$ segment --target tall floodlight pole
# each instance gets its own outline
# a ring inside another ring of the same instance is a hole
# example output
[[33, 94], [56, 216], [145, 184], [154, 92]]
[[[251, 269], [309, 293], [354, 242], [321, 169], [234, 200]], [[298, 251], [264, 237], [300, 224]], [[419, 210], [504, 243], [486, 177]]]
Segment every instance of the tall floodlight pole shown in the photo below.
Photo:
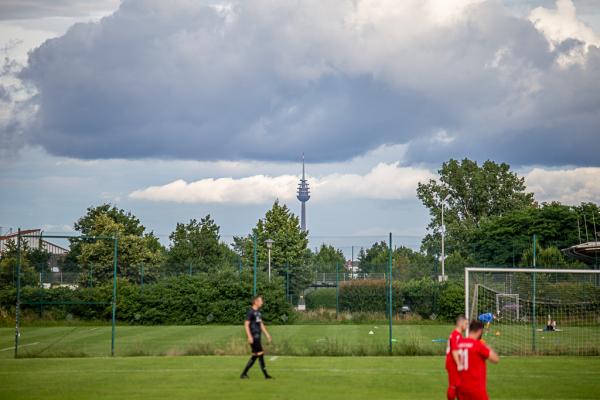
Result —
[[305, 177], [305, 166], [304, 153], [302, 156], [302, 177], [298, 185], [297, 194], [297, 198], [301, 203], [301, 230], [306, 232], [306, 209], [305, 204], [310, 198], [310, 190], [309, 185]]
[[15, 320], [15, 339], [14, 354], [14, 358], [18, 358], [18, 354], [20, 331], [20, 297], [21, 275], [21, 262], [22, 264], [21, 255], [21, 228], [18, 229], [17, 244], [17, 280], [16, 284], [17, 288], [16, 295]]
[[272, 239], [268, 239], [264, 241], [266, 245], [268, 250], [268, 276], [269, 284], [271, 281], [271, 249], [274, 242]]
[[441, 267], [442, 271], [441, 276], [439, 280], [441, 281], [445, 281], [446, 280], [445, 269], [445, 235], [444, 212], [444, 204], [447, 197], [447, 196], [442, 199], [441, 206]]
[[257, 236], [256, 232], [253, 236], [253, 296], [256, 296], [257, 292]]

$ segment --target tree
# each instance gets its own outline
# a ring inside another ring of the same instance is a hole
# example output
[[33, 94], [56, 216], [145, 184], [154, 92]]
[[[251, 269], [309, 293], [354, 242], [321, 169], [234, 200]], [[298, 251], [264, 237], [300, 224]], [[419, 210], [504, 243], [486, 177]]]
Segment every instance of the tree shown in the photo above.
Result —
[[178, 223], [174, 232], [170, 233], [171, 246], [167, 254], [167, 262], [170, 268], [178, 268], [182, 270], [187, 270], [190, 266], [195, 271], [199, 270], [202, 271], [214, 270], [225, 265], [231, 265], [233, 260], [237, 258], [231, 249], [225, 244], [220, 241], [220, 228], [208, 214], [199, 221], [192, 218], [188, 224]]
[[[553, 246], [547, 247], [543, 247], [537, 243], [536, 248], [536, 258], [535, 263], [536, 267], [553, 268], [580, 268], [584, 265], [579, 261], [566, 259], [563, 254], [558, 248]], [[524, 250], [520, 262], [520, 266], [525, 267], [529, 267], [533, 266], [533, 246]]]
[[[146, 229], [141, 223], [139, 219], [130, 212], [116, 207], [109, 204], [102, 204], [95, 207], [88, 207], [85, 215], [78, 219], [74, 224], [74, 229], [82, 235], [94, 236], [94, 232], [98, 232], [97, 219], [100, 216], [106, 217], [118, 225], [120, 234], [127, 236], [146, 237], [145, 244], [152, 252], [160, 252], [164, 251], [163, 247], [152, 232], [146, 234]], [[79, 263], [83, 243], [93, 243], [90, 241], [77, 238], [70, 239], [70, 247], [68, 255], [60, 264], [61, 270], [67, 272], [82, 272], [82, 267]], [[112, 236], [114, 232], [107, 232], [107, 236]]]
[[404, 246], [400, 246], [393, 251], [393, 261], [394, 271], [398, 271], [400, 279], [420, 279], [424, 277], [431, 277], [434, 273], [434, 267], [435, 263], [433, 257], [420, 252], [416, 251]]
[[384, 241], [374, 243], [369, 249], [365, 250], [361, 248], [358, 255], [358, 261], [361, 272], [366, 273], [382, 273], [387, 272], [389, 260], [389, 249], [388, 244]]
[[[418, 279], [432, 276], [434, 272], [434, 261], [433, 257], [403, 246], [394, 249], [392, 253], [392, 265], [394, 276], [399, 276], [400, 279]], [[362, 272], [367, 273], [387, 273], [389, 266], [389, 248], [388, 243], [384, 241], [374, 243], [368, 250], [361, 249], [358, 256], [359, 264]]]
[[141, 223], [139, 219], [130, 212], [118, 208], [109, 204], [103, 204], [98, 206], [88, 208], [86, 214], [77, 221], [74, 225], [75, 230], [79, 232], [83, 235], [90, 235], [97, 230], [96, 218], [100, 215], [104, 215], [122, 227], [122, 234], [140, 236], [144, 235], [146, 229]]
[[[0, 259], [0, 287], [16, 287], [17, 277], [17, 271], [18, 249], [17, 240], [8, 239], [5, 245], [5, 249]], [[26, 241], [21, 241], [21, 268], [21, 286], [27, 286], [36, 285], [38, 281], [36, 269], [31, 257], [32, 251], [28, 246]], [[38, 257], [38, 252], [35, 252], [35, 257]]]
[[[470, 256], [464, 257], [459, 251], [454, 251], [448, 255], [445, 260], [445, 273], [450, 276], [462, 277], [464, 273], [464, 269], [475, 264], [473, 260]], [[438, 268], [439, 274], [442, 271]]]
[[503, 215], [509, 212], [535, 206], [533, 194], [526, 192], [525, 180], [510, 170], [510, 166], [505, 163], [498, 164], [488, 160], [480, 166], [474, 161], [465, 158], [461, 162], [451, 159], [443, 164], [438, 173], [440, 179], [418, 184], [417, 196], [428, 209], [431, 216], [431, 221], [428, 226], [429, 234], [423, 239], [422, 246], [429, 254], [440, 254], [440, 244], [441, 208], [442, 202], [445, 198], [445, 210], [444, 220], [446, 227], [446, 240], [449, 253], [455, 250], [460, 252], [463, 256], [467, 256], [467, 245], [470, 233], [480, 225], [482, 220], [486, 218]]
[[[86, 229], [86, 234], [92, 236], [118, 236], [118, 242], [118, 277], [135, 282], [140, 281], [142, 265], [144, 269], [144, 276], [151, 279], [157, 276], [159, 267], [163, 261], [164, 253], [162, 246], [157, 246], [157, 239], [152, 235], [143, 235], [143, 231], [137, 231], [133, 233], [124, 225], [114, 220], [110, 215], [100, 213], [95, 216], [89, 229]], [[112, 240], [86, 240], [78, 242], [79, 255], [75, 261], [87, 271], [90, 266], [94, 267], [93, 283], [112, 281], [113, 273], [114, 248]], [[86, 284], [91, 280], [85, 279]]]
[[339, 265], [340, 271], [344, 272], [343, 271], [345, 263], [345, 257], [342, 251], [330, 245], [322, 244], [318, 251], [313, 254], [311, 259], [312, 269], [321, 272], [336, 272], [336, 265]]
[[583, 210], [588, 210], [588, 215], [592, 215], [592, 205], [588, 204], [587, 208], [567, 206], [556, 202], [551, 203], [543, 203], [538, 207], [531, 207], [513, 211], [500, 216], [484, 219], [478, 228], [474, 230], [470, 238], [469, 251], [476, 263], [485, 265], [504, 266], [515, 266], [520, 264], [524, 251], [532, 247], [532, 238], [535, 233], [538, 244], [543, 247], [554, 247], [562, 249], [579, 243], [579, 233], [583, 228]]
[[264, 242], [268, 239], [274, 240], [271, 253], [271, 259], [272, 273], [284, 276], [289, 270], [292, 288], [297, 292], [305, 288], [311, 279], [311, 272], [309, 266], [310, 252], [307, 247], [308, 243], [307, 232], [301, 230], [298, 217], [293, 214], [286, 205], [282, 205], [276, 200], [271, 209], [267, 211], [264, 218], [258, 221], [251, 234], [245, 237], [234, 237], [234, 248], [242, 259], [245, 266], [253, 266], [253, 237], [256, 237], [257, 249], [256, 247], [258, 267], [263, 271], [267, 269], [268, 257], [267, 248]]

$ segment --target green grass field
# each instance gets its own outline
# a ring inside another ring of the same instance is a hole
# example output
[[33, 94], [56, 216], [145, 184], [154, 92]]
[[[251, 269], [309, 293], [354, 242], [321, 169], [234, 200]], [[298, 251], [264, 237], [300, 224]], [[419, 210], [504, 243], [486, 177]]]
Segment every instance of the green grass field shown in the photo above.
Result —
[[[248, 350], [242, 326], [118, 326], [116, 333], [116, 356], [199, 355], [245, 355]], [[314, 324], [310, 325], [270, 326], [275, 341], [267, 347], [269, 353], [275, 355], [312, 356], [375, 356], [388, 354], [388, 328], [386, 324], [367, 324], [357, 325], [335, 324], [331, 325]], [[19, 354], [24, 357], [63, 357], [110, 356], [110, 326], [80, 326], [22, 327]], [[600, 355], [600, 327], [569, 327], [560, 332], [536, 332], [536, 351], [553, 355]], [[394, 325], [393, 330], [393, 355], [441, 355], [445, 349], [445, 343], [437, 342], [445, 339], [453, 327], [449, 325]], [[485, 337], [486, 341], [502, 355], [528, 355], [532, 349], [532, 328], [525, 326], [500, 326], [494, 326]], [[13, 357], [14, 328], [0, 328], [0, 359]]]
[[[177, 399], [229, 399], [252, 398], [273, 399], [309, 399], [316, 398], [339, 399], [443, 399], [446, 381], [443, 356], [445, 345], [431, 340], [445, 338], [451, 329], [448, 325], [394, 325], [394, 355], [423, 355], [419, 357], [372, 357], [371, 354], [386, 354], [388, 343], [387, 325], [317, 325], [271, 326], [274, 344], [267, 345], [269, 370], [277, 378], [273, 381], [263, 381], [257, 365], [251, 372], [251, 381], [239, 381], [238, 376], [248, 357], [248, 350], [241, 326], [121, 326], [117, 327], [116, 354], [123, 357], [110, 358], [110, 326], [78, 326], [22, 327], [20, 359], [13, 359], [14, 332], [13, 328], [0, 328], [0, 399], [61, 399], [110, 398], [147, 399], [171, 397]], [[600, 390], [600, 357], [504, 357], [499, 365], [488, 368], [491, 399], [596, 399]], [[497, 348], [502, 340], [514, 340], [505, 335], [489, 335], [489, 341]], [[366, 357], [332, 357], [332, 355], [357, 355]], [[518, 332], [529, 337], [530, 332]]]
[[[255, 366], [250, 373], [251, 379], [243, 381], [237, 378], [248, 357], [212, 356], [189, 357], [156, 357], [41, 359], [0, 359], [0, 398], [4, 400], [15, 399], [178, 399], [345, 399], [444, 399], [446, 380], [443, 357], [284, 357], [267, 357], [268, 369], [275, 379], [269, 382], [261, 378], [259, 369]], [[488, 369], [489, 394], [493, 400], [504, 399], [597, 399], [600, 392], [600, 357], [507, 357]]]
[[[245, 355], [248, 351], [242, 326], [211, 326], [118, 326], [116, 337], [116, 356], [165, 355]], [[307, 356], [328, 355], [386, 355], [388, 350], [388, 329], [386, 325], [339, 325], [290, 325], [269, 327], [275, 342], [266, 346], [270, 354]], [[22, 327], [19, 355], [26, 357], [86, 356], [110, 356], [110, 326], [95, 326]], [[428, 355], [443, 354], [446, 344], [431, 342], [435, 339], [445, 339], [452, 328], [446, 325], [396, 325], [394, 329], [394, 353], [400, 355]], [[0, 358], [13, 358], [14, 328], [0, 328]]]

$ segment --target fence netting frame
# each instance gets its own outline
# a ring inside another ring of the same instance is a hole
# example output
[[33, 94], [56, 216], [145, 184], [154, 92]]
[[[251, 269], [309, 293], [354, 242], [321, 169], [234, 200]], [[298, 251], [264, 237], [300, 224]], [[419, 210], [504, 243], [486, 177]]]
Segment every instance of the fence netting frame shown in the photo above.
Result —
[[[111, 356], [115, 356], [116, 322], [116, 308], [117, 286], [118, 254], [118, 236], [95, 235], [45, 235], [42, 233], [36, 235], [28, 234], [22, 235], [19, 227], [17, 237], [17, 271], [16, 294], [15, 317], [15, 335], [14, 358], [18, 358], [20, 332], [21, 334], [20, 317], [21, 305], [41, 305], [45, 304], [60, 305], [85, 304], [111, 304]], [[22, 249], [21, 242], [23, 238], [28, 239], [39, 239], [41, 245], [43, 238], [58, 239], [77, 239], [93, 241], [104, 240], [111, 240], [113, 243], [113, 283], [112, 298], [110, 302], [86, 302], [82, 301], [72, 302], [21, 302], [21, 283]]]

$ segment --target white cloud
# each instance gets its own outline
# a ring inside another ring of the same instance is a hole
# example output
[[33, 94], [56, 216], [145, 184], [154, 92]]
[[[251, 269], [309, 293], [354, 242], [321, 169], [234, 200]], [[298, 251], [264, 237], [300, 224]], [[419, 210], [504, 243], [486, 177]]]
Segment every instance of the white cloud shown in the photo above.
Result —
[[556, 10], [539, 7], [531, 11], [529, 18], [536, 28], [543, 33], [549, 42], [551, 50], [553, 50], [562, 43], [570, 39], [574, 39], [582, 42], [584, 46], [575, 46], [560, 56], [557, 60], [558, 64], [564, 67], [576, 63], [583, 64], [585, 61], [585, 53], [587, 53], [589, 46], [600, 46], [600, 36], [596, 35], [593, 29], [578, 19], [576, 12], [576, 8], [572, 0], [556, 0]]
[[261, 204], [279, 198], [283, 200], [290, 200], [293, 196], [298, 177], [290, 175], [282, 175], [274, 177], [262, 175], [256, 175], [238, 179], [230, 178], [208, 178], [189, 183], [181, 179], [172, 182], [161, 186], [152, 186], [145, 189], [135, 191], [130, 194], [130, 198], [157, 201], [165, 201], [187, 203], [223, 203], [246, 204]]
[[389, 200], [412, 198], [416, 195], [417, 183], [434, 177], [432, 173], [425, 169], [399, 166], [399, 163], [380, 163], [365, 175], [340, 173], [328, 175], [314, 180], [313, 187], [314, 198], [320, 198], [324, 200], [342, 200], [346, 198], [359, 198]]
[[539, 168], [535, 168], [526, 174], [526, 182], [529, 190], [535, 193], [536, 200], [541, 201], [558, 201], [565, 204], [577, 205], [582, 202], [600, 202], [600, 168], [578, 168], [570, 169], [548, 170]]
[[[189, 183], [180, 179], [161, 186], [153, 186], [132, 192], [128, 197], [139, 200], [162, 201], [188, 203], [211, 203], [256, 204], [267, 203], [277, 199], [288, 201], [294, 199], [299, 176], [290, 175], [269, 176], [264, 175], [256, 175], [237, 179], [231, 178], [208, 178]], [[317, 177], [308, 177], [312, 193], [312, 202], [339, 200], [358, 198], [388, 200], [414, 198], [417, 183], [434, 176], [428, 170], [409, 167], [402, 167], [397, 163], [380, 163], [365, 175], [336, 173]]]

